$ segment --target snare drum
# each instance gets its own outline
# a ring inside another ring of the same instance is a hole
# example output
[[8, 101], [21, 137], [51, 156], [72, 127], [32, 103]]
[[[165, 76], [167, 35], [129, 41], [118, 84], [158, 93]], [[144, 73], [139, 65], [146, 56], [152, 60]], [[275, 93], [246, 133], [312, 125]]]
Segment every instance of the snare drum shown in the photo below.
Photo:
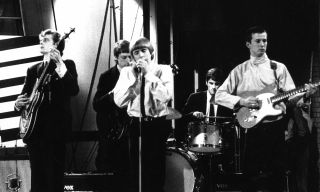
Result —
[[194, 153], [177, 148], [168, 148], [166, 154], [166, 173], [164, 191], [167, 192], [194, 192], [199, 191], [201, 183], [203, 179], [196, 165], [197, 157]]
[[216, 123], [196, 122], [190, 122], [188, 125], [188, 147], [190, 151], [203, 153], [207, 153], [220, 152], [222, 147], [222, 140], [220, 134], [221, 129], [220, 131], [221, 126], [218, 126], [220, 125]]

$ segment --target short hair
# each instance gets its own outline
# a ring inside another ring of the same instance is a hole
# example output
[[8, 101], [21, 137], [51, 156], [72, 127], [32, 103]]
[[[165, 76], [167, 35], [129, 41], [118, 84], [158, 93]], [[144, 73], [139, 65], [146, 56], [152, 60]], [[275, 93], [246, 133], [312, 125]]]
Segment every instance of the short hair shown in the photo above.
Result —
[[44, 37], [46, 35], [52, 35], [52, 37], [54, 44], [58, 43], [59, 41], [59, 46], [58, 44], [57, 48], [60, 52], [61, 55], [63, 55], [63, 51], [65, 47], [65, 41], [64, 39], [60, 41], [61, 37], [61, 35], [56, 31], [52, 29], [47, 29], [43, 31], [39, 34], [39, 38], [42, 37]]
[[114, 57], [118, 58], [118, 56], [122, 53], [130, 53], [130, 42], [126, 40], [120, 40], [116, 42], [114, 46], [113, 53], [114, 53]]
[[137, 50], [138, 49], [147, 48], [152, 56], [152, 60], [153, 59], [153, 55], [154, 49], [149, 39], [145, 38], [146, 37], [142, 37], [138, 39], [132, 46], [130, 50], [130, 53], [133, 58], [133, 51]]
[[260, 26], [254, 26], [252, 27], [251, 27], [246, 30], [245, 37], [245, 41], [250, 43], [252, 38], [252, 34], [258, 33], [262, 33], [266, 32], [267, 34], [267, 30], [264, 27]]
[[212, 68], [208, 70], [206, 76], [206, 82], [207, 82], [211, 79], [221, 84], [223, 82], [224, 78], [222, 70], [218, 68]]

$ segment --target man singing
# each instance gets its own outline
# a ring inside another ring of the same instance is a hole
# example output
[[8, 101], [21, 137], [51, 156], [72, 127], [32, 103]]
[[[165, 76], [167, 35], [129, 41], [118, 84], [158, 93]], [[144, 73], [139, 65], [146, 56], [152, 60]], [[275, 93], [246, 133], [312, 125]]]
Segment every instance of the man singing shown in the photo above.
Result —
[[[130, 139], [132, 167], [133, 169], [132, 190], [137, 192], [139, 188], [139, 167], [142, 168], [142, 192], [163, 192], [164, 179], [165, 173], [165, 145], [170, 129], [170, 121], [166, 121], [166, 117], [169, 113], [167, 105], [172, 97], [172, 89], [173, 83], [172, 78], [172, 74], [162, 70], [160, 66], [153, 62], [154, 52], [154, 48], [148, 39], [144, 38], [139, 38], [132, 46], [130, 52], [133, 58], [134, 62], [133, 66], [122, 68], [119, 79], [113, 91], [115, 103], [120, 107], [127, 107], [127, 112], [131, 119], [131, 124], [129, 129]], [[142, 153], [142, 164], [139, 164], [139, 135], [142, 139], [141, 145]]]

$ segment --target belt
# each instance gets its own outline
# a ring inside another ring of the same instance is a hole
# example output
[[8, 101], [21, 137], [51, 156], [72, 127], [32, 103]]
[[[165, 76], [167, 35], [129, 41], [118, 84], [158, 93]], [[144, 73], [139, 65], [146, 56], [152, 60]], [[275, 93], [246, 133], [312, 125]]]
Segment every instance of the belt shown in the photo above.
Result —
[[[160, 120], [166, 120], [166, 116], [159, 117], [155, 117], [145, 116], [147, 117], [142, 117], [142, 120], [146, 122], [150, 122]], [[137, 120], [139, 120], [139, 117], [132, 117], [132, 119]]]

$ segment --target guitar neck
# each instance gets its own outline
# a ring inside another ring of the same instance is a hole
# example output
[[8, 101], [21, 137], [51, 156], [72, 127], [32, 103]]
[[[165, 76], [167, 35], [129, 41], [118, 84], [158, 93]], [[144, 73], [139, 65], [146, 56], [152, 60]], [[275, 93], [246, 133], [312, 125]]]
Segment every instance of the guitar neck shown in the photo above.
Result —
[[[306, 86], [301, 86], [297, 88], [286, 92], [281, 93], [270, 98], [271, 102], [274, 103], [281, 101], [291, 96], [293, 96], [299, 93], [301, 93], [307, 90]], [[318, 86], [320, 85], [320, 82], [316, 82], [318, 83], [314, 83], [311, 85]]]

